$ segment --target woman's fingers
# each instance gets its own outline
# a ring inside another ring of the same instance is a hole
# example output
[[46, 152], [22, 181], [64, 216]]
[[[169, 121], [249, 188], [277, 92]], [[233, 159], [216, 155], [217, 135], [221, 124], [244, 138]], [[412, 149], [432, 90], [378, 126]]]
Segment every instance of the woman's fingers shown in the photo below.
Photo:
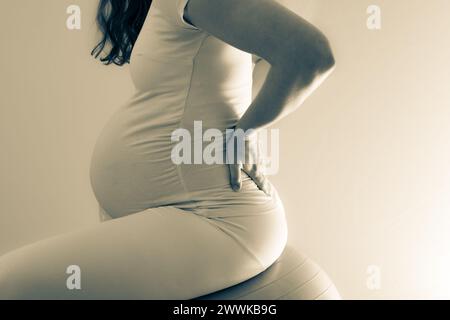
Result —
[[259, 166], [255, 164], [252, 165], [244, 166], [243, 170], [246, 172], [255, 183], [258, 187], [260, 189], [268, 195], [271, 195], [271, 186], [268, 180], [263, 173]]
[[234, 191], [238, 191], [241, 189], [242, 179], [242, 172], [241, 174], [242, 165], [240, 164], [231, 164], [229, 165], [230, 171], [230, 182], [231, 186]]

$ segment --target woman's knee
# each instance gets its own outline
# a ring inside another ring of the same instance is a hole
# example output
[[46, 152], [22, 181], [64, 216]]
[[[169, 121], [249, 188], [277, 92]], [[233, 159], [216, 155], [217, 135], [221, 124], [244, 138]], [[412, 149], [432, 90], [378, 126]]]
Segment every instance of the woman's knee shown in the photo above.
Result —
[[45, 265], [37, 259], [39, 255], [28, 248], [20, 249], [0, 257], [0, 299], [14, 300], [31, 299], [45, 299], [47, 294], [51, 294], [54, 290], [54, 284], [63, 280], [64, 274], [55, 274], [50, 270], [46, 270]]
[[20, 267], [16, 262], [14, 258], [9, 255], [4, 256], [0, 257], [0, 299], [4, 300], [27, 299], [23, 294], [29, 290], [25, 290], [25, 282], [23, 281], [23, 277], [18, 276], [21, 272], [24, 276], [26, 274], [25, 270], [18, 270]]

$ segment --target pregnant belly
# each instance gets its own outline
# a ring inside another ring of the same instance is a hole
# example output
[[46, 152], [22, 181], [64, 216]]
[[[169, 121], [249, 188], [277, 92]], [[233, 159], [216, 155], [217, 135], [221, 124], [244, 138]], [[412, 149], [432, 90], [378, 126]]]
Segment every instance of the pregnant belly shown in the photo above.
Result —
[[153, 207], [168, 205], [184, 205], [189, 202], [208, 199], [208, 194], [215, 198], [219, 192], [231, 190], [229, 186], [229, 173], [227, 165], [221, 164], [185, 164], [177, 165], [172, 160], [172, 150], [176, 143], [171, 141], [171, 134], [177, 127], [169, 123], [165, 126], [135, 125], [133, 121], [119, 113], [109, 121], [97, 141], [91, 161], [90, 176], [92, 188], [101, 207], [112, 216], [116, 217], [141, 211]]

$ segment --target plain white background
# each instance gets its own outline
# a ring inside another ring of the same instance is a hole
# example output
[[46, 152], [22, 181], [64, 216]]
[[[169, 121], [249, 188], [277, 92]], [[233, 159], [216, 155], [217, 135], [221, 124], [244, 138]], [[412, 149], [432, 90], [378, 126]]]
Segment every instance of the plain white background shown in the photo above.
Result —
[[[450, 42], [450, 3], [446, 0], [338, 0], [284, 0], [287, 5], [320, 27], [331, 38], [337, 61], [337, 71], [296, 113], [275, 126], [281, 130], [281, 166], [279, 174], [272, 178], [285, 204], [290, 225], [290, 242], [320, 263], [333, 278], [345, 298], [450, 298], [450, 217], [450, 90]], [[109, 116], [134, 92], [127, 68], [104, 67], [88, 55], [99, 35], [93, 22], [97, 1], [25, 0], [21, 1], [4, 1], [0, 15], [0, 36], [3, 48], [0, 53], [0, 254], [34, 241], [98, 222], [96, 203], [89, 184], [88, 170], [91, 152], [100, 130]], [[70, 31], [65, 28], [66, 8], [73, 3], [82, 8], [82, 31]], [[366, 8], [374, 3], [382, 9], [382, 30], [368, 31]], [[369, 266], [375, 266], [381, 271], [380, 288], [372, 291], [367, 285]]]

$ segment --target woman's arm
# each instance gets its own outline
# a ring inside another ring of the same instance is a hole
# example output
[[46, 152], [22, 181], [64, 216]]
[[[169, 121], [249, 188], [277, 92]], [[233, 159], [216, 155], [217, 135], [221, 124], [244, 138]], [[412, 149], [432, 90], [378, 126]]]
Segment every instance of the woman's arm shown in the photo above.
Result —
[[257, 129], [270, 125], [298, 108], [303, 102], [328, 76], [334, 68], [335, 61], [328, 40], [317, 28], [290, 10], [273, 0], [191, 0], [186, 9], [185, 16], [195, 25], [218, 38], [242, 50], [258, 56], [267, 61], [271, 66], [265, 81], [261, 89], [244, 115], [239, 121], [236, 127], [246, 130], [251, 129]]
[[257, 95], [261, 89], [268, 74], [270, 70], [271, 66], [268, 62], [261, 58], [255, 55], [253, 55], [254, 66], [253, 71], [252, 97], [252, 100], [256, 98]]

